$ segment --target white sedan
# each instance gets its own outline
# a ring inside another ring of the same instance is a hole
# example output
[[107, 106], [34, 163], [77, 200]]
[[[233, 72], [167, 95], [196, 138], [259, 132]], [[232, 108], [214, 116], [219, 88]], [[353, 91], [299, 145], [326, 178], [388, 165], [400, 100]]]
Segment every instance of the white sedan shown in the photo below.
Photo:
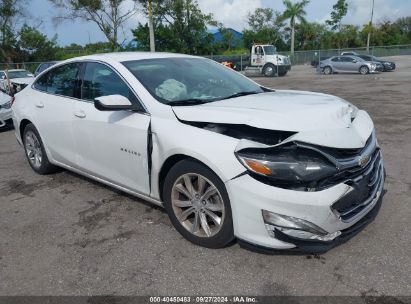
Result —
[[0, 92], [0, 129], [6, 127], [7, 123], [11, 122], [12, 118], [12, 112], [11, 108], [13, 96], [12, 98], [10, 95]]
[[26, 70], [22, 69], [12, 69], [7, 71], [5, 70], [0, 70], [0, 90], [1, 90], [11, 95], [16, 93], [20, 91], [33, 82], [35, 76], [30, 72]]
[[164, 207], [176, 229], [188, 240], [199, 245], [212, 248], [224, 247], [236, 238], [240, 244], [261, 250], [284, 249], [312, 252], [323, 252], [353, 236], [375, 218], [381, 204], [384, 181], [383, 158], [377, 142], [373, 123], [368, 114], [342, 99], [328, 95], [309, 92], [274, 90], [263, 87], [234, 71], [205, 58], [163, 53], [112, 53], [76, 58], [60, 63], [39, 75], [33, 85], [18, 93], [12, 108], [17, 139], [24, 147], [29, 164], [38, 174], [52, 173], [57, 166], [68, 169]]

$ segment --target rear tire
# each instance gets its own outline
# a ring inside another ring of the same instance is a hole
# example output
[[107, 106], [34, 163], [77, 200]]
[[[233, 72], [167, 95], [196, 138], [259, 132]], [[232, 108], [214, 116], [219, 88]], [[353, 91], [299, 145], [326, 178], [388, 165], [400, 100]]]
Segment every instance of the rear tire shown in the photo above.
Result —
[[204, 165], [194, 160], [188, 159], [179, 162], [172, 167], [165, 178], [163, 190], [164, 205], [167, 212], [172, 223], [176, 229], [185, 238], [193, 243], [204, 247], [213, 248], [220, 248], [224, 247], [234, 239], [234, 233], [231, 209], [228, 194], [224, 184], [216, 174]]
[[361, 66], [359, 70], [360, 74], [364, 75], [369, 74], [369, 68], [366, 66]]
[[53, 173], [57, 171], [59, 167], [52, 165], [49, 161], [40, 136], [37, 130], [33, 124], [28, 124], [25, 128], [23, 132], [23, 137], [22, 139], [25, 152], [27, 159], [30, 165], [35, 172], [42, 175]]

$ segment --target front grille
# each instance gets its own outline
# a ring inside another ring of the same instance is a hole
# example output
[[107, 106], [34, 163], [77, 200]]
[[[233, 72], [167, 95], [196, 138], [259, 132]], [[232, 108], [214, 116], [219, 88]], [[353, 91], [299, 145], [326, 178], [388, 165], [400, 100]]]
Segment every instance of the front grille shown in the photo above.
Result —
[[375, 203], [376, 199], [381, 194], [384, 173], [381, 153], [379, 149], [377, 149], [368, 165], [365, 168], [351, 172], [352, 176], [346, 181], [346, 184], [350, 185], [352, 190], [332, 205], [332, 210], [341, 220], [346, 221], [353, 220], [356, 216]]

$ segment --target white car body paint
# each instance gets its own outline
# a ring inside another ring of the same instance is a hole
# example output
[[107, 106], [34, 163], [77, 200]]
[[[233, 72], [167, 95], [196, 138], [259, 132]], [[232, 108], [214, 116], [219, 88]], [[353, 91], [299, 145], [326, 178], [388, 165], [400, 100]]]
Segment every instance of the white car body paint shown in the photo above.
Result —
[[7, 94], [0, 92], [0, 128], [5, 126], [6, 125], [6, 121], [12, 118], [12, 113], [11, 106], [9, 105], [10, 101], [11, 103], [12, 97]]
[[[348, 104], [340, 98], [323, 94], [295, 91], [278, 91], [213, 102], [205, 105], [172, 107], [158, 102], [121, 62], [131, 60], [158, 58], [189, 57], [184, 55], [153, 53], [113, 53], [75, 58], [57, 64], [39, 75], [37, 79], [50, 70], [70, 62], [102, 62], [110, 66], [125, 80], [142, 102], [148, 113], [139, 113], [128, 111], [98, 111], [91, 102], [44, 93], [30, 86], [16, 95], [16, 101], [13, 105], [13, 118], [17, 140], [22, 143], [20, 126], [23, 120], [30, 120], [39, 131], [50, 162], [64, 167], [161, 205], [159, 173], [166, 160], [175, 155], [185, 155], [198, 160], [210, 168], [225, 183], [231, 204], [235, 236], [248, 242], [269, 248], [288, 249], [296, 246], [271, 237], [267, 232], [261, 213], [261, 209], [310, 221], [330, 233], [348, 228], [359, 221], [361, 217], [349, 222], [342, 222], [331, 210], [331, 205], [352, 190], [348, 184], [341, 183], [324, 190], [312, 192], [297, 191], [271, 186], [258, 181], [246, 173], [246, 169], [235, 156], [235, 152], [248, 147], [271, 147], [251, 140], [239, 139], [186, 124], [184, 121], [235, 124], [242, 124], [263, 129], [290, 131], [297, 133], [281, 143], [294, 141], [341, 149], [363, 148], [374, 129], [373, 122], [367, 113], [360, 110], [352, 122]], [[148, 175], [148, 157], [147, 143], [149, 127], [152, 133], [151, 176]]]

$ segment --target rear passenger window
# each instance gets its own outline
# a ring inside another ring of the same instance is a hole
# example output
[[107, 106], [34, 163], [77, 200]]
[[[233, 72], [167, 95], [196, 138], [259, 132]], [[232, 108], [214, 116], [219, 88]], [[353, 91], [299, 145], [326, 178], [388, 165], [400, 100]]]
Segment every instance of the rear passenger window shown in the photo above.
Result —
[[82, 87], [82, 99], [89, 100], [93, 101], [96, 97], [111, 95], [121, 95], [127, 98], [131, 101], [136, 101], [136, 98], [127, 85], [112, 69], [105, 65], [98, 63], [87, 63], [84, 75]]
[[331, 60], [331, 61], [336, 62], [340, 61], [340, 57], [336, 57]]
[[47, 92], [49, 93], [71, 97], [76, 97], [76, 88], [77, 84], [79, 68], [80, 64], [78, 63], [73, 63], [71, 64], [67, 64], [56, 68], [52, 70], [46, 74], [49, 74], [47, 86]]

